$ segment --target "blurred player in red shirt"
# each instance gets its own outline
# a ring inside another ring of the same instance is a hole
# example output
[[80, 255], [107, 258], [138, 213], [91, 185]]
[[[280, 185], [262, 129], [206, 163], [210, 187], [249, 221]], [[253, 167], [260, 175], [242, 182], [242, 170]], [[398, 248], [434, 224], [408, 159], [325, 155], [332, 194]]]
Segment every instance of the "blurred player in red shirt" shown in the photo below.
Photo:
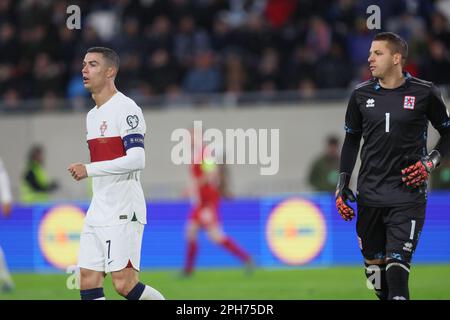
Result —
[[198, 233], [201, 229], [205, 230], [210, 240], [226, 249], [241, 260], [249, 271], [253, 268], [253, 263], [251, 257], [242, 249], [228, 236], [224, 233], [220, 219], [219, 213], [220, 197], [229, 197], [226, 187], [226, 182], [225, 165], [216, 165], [214, 159], [206, 157], [205, 147], [202, 147], [200, 152], [194, 153], [195, 160], [191, 167], [191, 172], [193, 185], [192, 190], [195, 194], [195, 201], [191, 212], [188, 218], [186, 231], [187, 243], [187, 248], [185, 264], [183, 271], [183, 276], [190, 276], [194, 269], [195, 260], [198, 250], [198, 245], [197, 241]]

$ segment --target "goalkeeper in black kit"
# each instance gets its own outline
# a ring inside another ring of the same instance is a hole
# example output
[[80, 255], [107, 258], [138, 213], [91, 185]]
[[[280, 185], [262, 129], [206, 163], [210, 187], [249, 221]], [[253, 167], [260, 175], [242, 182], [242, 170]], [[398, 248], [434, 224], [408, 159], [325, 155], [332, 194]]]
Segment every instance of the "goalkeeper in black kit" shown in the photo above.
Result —
[[[336, 193], [336, 207], [343, 220], [350, 221], [355, 216], [355, 212], [348, 202], [357, 202], [357, 218], [356, 227], [359, 244], [365, 263], [365, 274], [380, 300], [406, 300], [410, 298], [408, 284], [411, 260], [417, 245], [424, 222], [427, 197], [427, 181], [430, 174], [439, 164], [441, 159], [450, 149], [450, 120], [440, 92], [432, 83], [413, 77], [403, 70], [408, 52], [407, 43], [395, 33], [386, 32], [377, 34], [372, 41], [368, 61], [372, 79], [357, 86], [352, 93], [348, 105], [345, 118], [346, 135], [341, 154], [340, 175]], [[361, 137], [364, 141], [361, 150], [361, 163], [355, 196], [349, 187], [350, 178], [357, 158]], [[440, 139], [434, 149], [427, 151], [427, 130], [429, 121], [440, 134]]]

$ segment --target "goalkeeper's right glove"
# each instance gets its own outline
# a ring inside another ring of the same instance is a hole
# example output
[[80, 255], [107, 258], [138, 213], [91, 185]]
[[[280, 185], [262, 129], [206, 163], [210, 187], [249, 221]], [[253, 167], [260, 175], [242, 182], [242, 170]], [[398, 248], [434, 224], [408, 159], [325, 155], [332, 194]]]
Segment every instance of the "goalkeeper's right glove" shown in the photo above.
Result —
[[350, 174], [342, 172], [339, 177], [339, 181], [337, 187], [335, 195], [336, 203], [336, 207], [339, 213], [345, 221], [351, 221], [355, 215], [353, 208], [348, 205], [347, 200], [351, 202], [355, 202], [356, 198], [352, 191], [349, 187], [350, 178]]
[[427, 181], [430, 174], [435, 168], [439, 166], [441, 158], [440, 153], [436, 150], [432, 150], [429, 155], [425, 156], [421, 158], [415, 163], [405, 168], [401, 171], [402, 175], [402, 180], [408, 187], [412, 188], [416, 188], [421, 186]]

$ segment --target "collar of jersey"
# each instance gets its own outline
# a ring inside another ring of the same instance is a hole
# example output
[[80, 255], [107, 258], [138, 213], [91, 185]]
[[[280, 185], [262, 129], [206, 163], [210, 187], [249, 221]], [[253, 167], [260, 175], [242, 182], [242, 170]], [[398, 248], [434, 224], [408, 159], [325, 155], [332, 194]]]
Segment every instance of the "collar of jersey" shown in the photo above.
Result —
[[97, 110], [104, 109], [105, 106], [110, 104], [110, 103], [119, 93], [119, 92], [118, 90], [115, 94], [110, 97], [110, 99], [109, 99], [99, 107], [96, 105], [94, 108]]
[[[403, 73], [405, 80], [405, 81], [400, 87], [406, 86], [409, 85], [409, 79], [410, 81], [412, 77], [409, 72], [404, 71]], [[380, 84], [378, 79], [374, 77], [373, 80], [375, 81], [374, 88], [377, 91], [381, 89], [382, 88]]]

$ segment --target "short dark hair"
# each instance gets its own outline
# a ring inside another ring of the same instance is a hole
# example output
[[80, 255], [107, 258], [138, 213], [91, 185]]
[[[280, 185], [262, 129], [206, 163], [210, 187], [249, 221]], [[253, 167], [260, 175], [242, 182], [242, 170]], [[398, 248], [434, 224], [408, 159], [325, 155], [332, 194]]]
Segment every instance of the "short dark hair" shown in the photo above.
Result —
[[338, 137], [334, 135], [331, 135], [327, 137], [327, 144], [329, 145], [333, 145], [337, 146], [339, 143], [339, 139]]
[[34, 161], [36, 157], [38, 154], [43, 152], [43, 146], [39, 144], [35, 144], [31, 146], [28, 153], [28, 160], [29, 162]]
[[394, 33], [390, 32], [383, 32], [375, 35], [375, 36], [372, 41], [386, 41], [388, 42], [388, 46], [390, 49], [392, 53], [400, 53], [402, 57], [402, 65], [405, 65], [406, 60], [408, 56], [408, 46], [406, 41], [398, 35]]
[[87, 50], [87, 53], [101, 53], [105, 59], [117, 69], [117, 71], [119, 70], [120, 62], [120, 60], [118, 54], [112, 49], [105, 47], [92, 47]]

